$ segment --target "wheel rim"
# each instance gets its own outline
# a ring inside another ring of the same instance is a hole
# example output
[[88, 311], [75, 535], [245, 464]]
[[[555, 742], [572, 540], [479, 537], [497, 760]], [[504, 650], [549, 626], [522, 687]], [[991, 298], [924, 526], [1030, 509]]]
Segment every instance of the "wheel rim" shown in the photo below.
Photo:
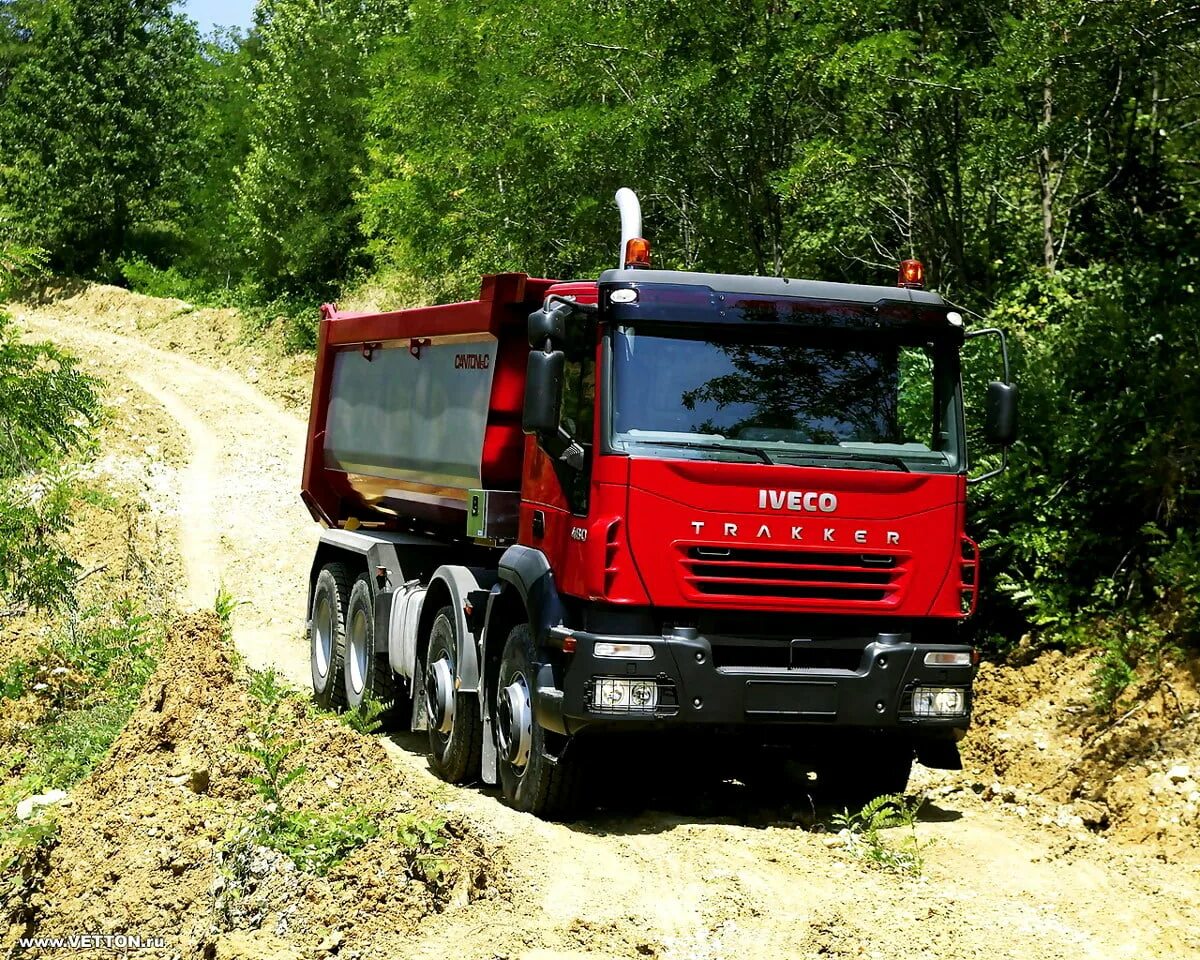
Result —
[[453, 667], [447, 655], [443, 653], [426, 671], [425, 684], [425, 695], [427, 716], [430, 729], [442, 735], [449, 735], [453, 727], [455, 708], [454, 674]]
[[322, 679], [329, 675], [333, 654], [333, 625], [332, 608], [327, 597], [321, 596], [318, 600], [313, 619], [313, 650], [317, 675]]
[[524, 675], [518, 672], [499, 693], [497, 700], [497, 733], [500, 751], [505, 760], [516, 770], [523, 770], [528, 763], [532, 742], [532, 712], [529, 691]]
[[348, 639], [347, 674], [351, 687], [356, 694], [361, 694], [365, 687], [367, 668], [367, 615], [361, 610], [356, 610], [352, 618]]

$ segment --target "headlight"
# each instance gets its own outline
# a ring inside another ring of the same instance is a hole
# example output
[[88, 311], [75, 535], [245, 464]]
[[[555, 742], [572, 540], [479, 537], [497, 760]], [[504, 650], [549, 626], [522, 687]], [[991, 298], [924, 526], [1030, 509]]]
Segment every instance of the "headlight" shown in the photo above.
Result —
[[594, 677], [592, 687], [591, 708], [594, 712], [605, 713], [653, 713], [658, 704], [658, 690], [656, 681], [652, 679], [633, 678]]
[[966, 715], [966, 696], [964, 687], [918, 687], [913, 690], [912, 710], [915, 717], [952, 717]]

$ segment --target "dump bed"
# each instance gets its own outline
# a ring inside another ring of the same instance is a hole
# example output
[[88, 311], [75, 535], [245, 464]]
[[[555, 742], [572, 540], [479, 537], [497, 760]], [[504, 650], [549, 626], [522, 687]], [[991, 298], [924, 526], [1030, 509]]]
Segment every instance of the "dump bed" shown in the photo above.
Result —
[[519, 490], [524, 444], [521, 421], [527, 354], [527, 318], [554, 282], [514, 273], [484, 276], [479, 300], [378, 314], [340, 312], [327, 305], [322, 311], [301, 496], [316, 520], [329, 527], [344, 526], [348, 521], [414, 523], [462, 535], [469, 489]]

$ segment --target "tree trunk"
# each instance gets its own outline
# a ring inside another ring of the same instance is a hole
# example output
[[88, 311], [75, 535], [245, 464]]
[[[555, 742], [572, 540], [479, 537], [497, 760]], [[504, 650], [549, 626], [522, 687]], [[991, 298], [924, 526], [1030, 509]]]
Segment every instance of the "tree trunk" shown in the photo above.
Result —
[[1054, 203], [1053, 164], [1049, 142], [1049, 130], [1053, 117], [1053, 90], [1051, 82], [1047, 77], [1043, 89], [1043, 125], [1042, 130], [1045, 140], [1039, 153], [1038, 168], [1041, 191], [1041, 204], [1044, 264], [1049, 274], [1055, 274], [1057, 258], [1054, 235]]

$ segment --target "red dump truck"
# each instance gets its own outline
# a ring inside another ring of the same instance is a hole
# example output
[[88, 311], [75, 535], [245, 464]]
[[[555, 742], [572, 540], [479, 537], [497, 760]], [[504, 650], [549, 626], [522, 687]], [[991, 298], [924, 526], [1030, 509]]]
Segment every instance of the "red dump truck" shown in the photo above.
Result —
[[[303, 501], [322, 528], [312, 567], [308, 610], [313, 688], [319, 703], [340, 709], [375, 700], [428, 736], [431, 767], [445, 781], [499, 783], [507, 803], [547, 817], [571, 813], [591, 744], [674, 732], [752, 752], [762, 746], [804, 759], [822, 780], [863, 796], [904, 790], [914, 757], [933, 767], [957, 767], [957, 742], [968, 725], [976, 655], [962, 628], [979, 590], [978, 547], [965, 535], [967, 457], [959, 352], [969, 334], [959, 311], [923, 285], [922, 265], [905, 260], [897, 287], [653, 270], [635, 195], [622, 189], [620, 265], [592, 281], [561, 282], [514, 273], [484, 276], [477, 301], [367, 315], [323, 308], [302, 489]], [[1004, 379], [988, 385], [984, 428], [1005, 452], [1015, 437], [1016, 409], [1004, 351]]]

